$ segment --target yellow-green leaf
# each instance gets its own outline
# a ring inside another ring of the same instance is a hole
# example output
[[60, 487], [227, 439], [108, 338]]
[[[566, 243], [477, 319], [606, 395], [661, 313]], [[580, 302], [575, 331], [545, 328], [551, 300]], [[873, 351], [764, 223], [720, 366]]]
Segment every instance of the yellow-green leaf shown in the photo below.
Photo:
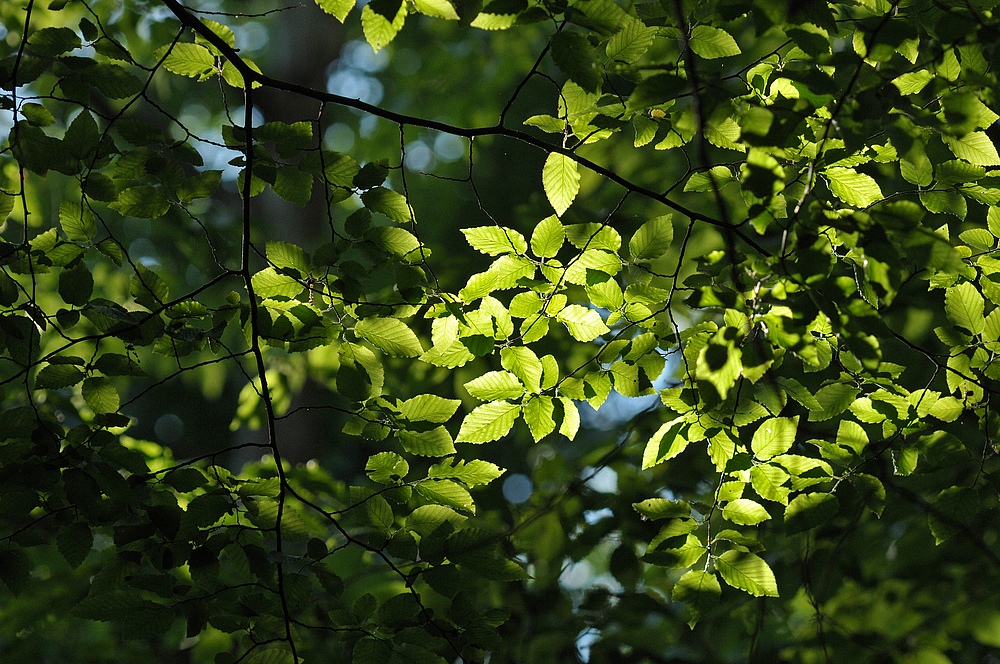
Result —
[[551, 153], [547, 158], [543, 167], [542, 177], [543, 187], [549, 201], [559, 217], [569, 208], [578, 194], [580, 186], [580, 176], [576, 162], [571, 158], [560, 153]]

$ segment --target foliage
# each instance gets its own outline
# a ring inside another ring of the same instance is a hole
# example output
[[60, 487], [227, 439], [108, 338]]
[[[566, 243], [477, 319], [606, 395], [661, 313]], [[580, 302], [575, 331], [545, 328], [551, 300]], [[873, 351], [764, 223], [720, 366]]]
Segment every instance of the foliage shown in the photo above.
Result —
[[[723, 661], [983, 661], [1000, 643], [997, 536], [1000, 334], [1000, 156], [997, 151], [997, 3], [866, 0], [808, 2], [521, 0], [316, 1], [317, 9], [207, 3], [32, 0], [1, 6], [0, 108], [12, 119], [0, 159], [0, 391], [0, 575], [7, 592], [0, 614], [0, 649], [10, 661], [382, 662]], [[424, 55], [424, 68], [384, 81], [392, 96], [381, 105], [270, 73], [305, 44], [240, 45], [249, 25], [274, 31], [299, 12], [333, 32], [339, 23], [397, 62]], [[419, 136], [457, 136], [463, 147], [453, 164], [413, 166]], [[172, 406], [194, 411], [187, 435], [172, 435]], [[337, 127], [357, 129], [354, 148], [334, 149]], [[641, 405], [617, 420], [606, 413], [631, 398]], [[288, 220], [306, 214], [312, 232], [298, 237]]]

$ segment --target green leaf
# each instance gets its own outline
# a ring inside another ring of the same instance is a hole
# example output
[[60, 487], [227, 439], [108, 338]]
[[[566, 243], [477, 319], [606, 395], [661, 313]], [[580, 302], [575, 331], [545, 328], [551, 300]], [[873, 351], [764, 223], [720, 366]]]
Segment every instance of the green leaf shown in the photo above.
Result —
[[557, 314], [556, 319], [565, 324], [571, 336], [579, 341], [586, 342], [592, 341], [602, 335], [606, 334], [610, 331], [598, 312], [580, 305], [573, 304], [565, 307]]
[[521, 410], [520, 405], [502, 401], [497, 401], [484, 404], [476, 408], [466, 416], [462, 423], [456, 442], [483, 443], [499, 439], [506, 435], [511, 429]]
[[670, 248], [673, 237], [673, 231], [672, 216], [668, 214], [645, 222], [636, 232], [629, 241], [629, 252], [633, 260], [647, 261], [656, 259], [663, 255]]
[[536, 115], [530, 117], [522, 123], [525, 125], [536, 127], [548, 133], [563, 134], [566, 130], [567, 124], [565, 120], [547, 115]]
[[163, 62], [163, 66], [168, 70], [178, 75], [196, 78], [205, 78], [216, 71], [216, 63], [215, 56], [205, 47], [195, 43], [180, 42], [174, 44], [169, 54]]
[[978, 335], [983, 332], [985, 326], [984, 309], [985, 304], [982, 296], [973, 284], [966, 282], [946, 289], [945, 300], [945, 313], [952, 323], [969, 333]]
[[658, 29], [651, 27], [647, 27], [639, 20], [629, 17], [620, 31], [613, 35], [609, 41], [606, 48], [607, 57], [614, 63], [632, 64], [643, 56], [652, 44]]
[[763, 506], [752, 500], [740, 498], [728, 503], [723, 510], [723, 517], [728, 520], [739, 525], [753, 526], [772, 517]]
[[356, 4], [356, 0], [316, 0], [316, 4], [326, 12], [334, 16], [343, 24], [347, 16]]
[[883, 194], [877, 183], [871, 176], [857, 172], [852, 169], [843, 167], [830, 167], [823, 172], [829, 180], [833, 194], [849, 205], [860, 208], [864, 208], [883, 200]]
[[389, 226], [371, 228], [365, 233], [365, 237], [387, 252], [399, 258], [403, 258], [420, 248], [420, 242], [414, 235], [405, 229]]
[[367, 190], [361, 194], [362, 201], [367, 208], [374, 212], [380, 213], [398, 223], [410, 223], [414, 218], [413, 211], [402, 194], [380, 186]]
[[278, 297], [293, 298], [298, 296], [303, 290], [304, 286], [300, 280], [290, 275], [278, 273], [273, 267], [268, 267], [253, 275], [251, 279], [251, 285], [256, 296], [265, 299]]
[[961, 137], [941, 136], [945, 143], [956, 156], [975, 165], [986, 166], [1000, 165], [1000, 157], [992, 141], [985, 132], [978, 131], [969, 133]]
[[530, 348], [522, 347], [506, 347], [501, 349], [501, 362], [502, 366], [516, 376], [530, 392], [537, 393], [540, 389], [541, 380], [543, 373], [542, 363], [534, 352]]
[[82, 45], [80, 38], [74, 30], [64, 27], [47, 27], [36, 31], [28, 38], [27, 45], [35, 53], [42, 56], [58, 56], [78, 48]]
[[74, 569], [79, 567], [93, 548], [94, 537], [90, 526], [84, 522], [75, 522], [60, 528], [56, 536], [57, 548], [69, 564]]
[[549, 154], [543, 167], [542, 176], [543, 188], [550, 203], [555, 210], [557, 215], [561, 217], [574, 201], [580, 189], [580, 177], [576, 162], [571, 158], [560, 153], [553, 152]]
[[967, 212], [967, 202], [964, 196], [958, 191], [941, 190], [920, 191], [919, 196], [920, 201], [928, 211], [935, 213], [949, 213], [961, 219], [965, 219]]
[[67, 237], [71, 242], [87, 243], [91, 242], [96, 234], [96, 225], [94, 216], [88, 207], [82, 208], [78, 205], [68, 201], [63, 201], [59, 207], [59, 223]]
[[754, 596], [763, 596], [778, 597], [778, 589], [773, 572], [764, 560], [754, 554], [730, 549], [714, 560], [715, 566], [724, 581], [731, 586], [745, 591]]
[[523, 416], [536, 443], [555, 430], [556, 425], [553, 417], [554, 411], [554, 405], [552, 397], [544, 396], [535, 396], [528, 399], [523, 405]]
[[866, 505], [876, 516], [881, 516], [886, 504], [886, 491], [884, 486], [880, 480], [873, 476], [861, 473], [856, 473], [849, 477], [851, 483], [858, 491], [861, 494]]
[[751, 446], [755, 456], [759, 459], [766, 460], [788, 451], [794, 442], [798, 425], [799, 416], [792, 417], [776, 417], [767, 419], [758, 427], [753, 436]]
[[272, 190], [283, 199], [301, 207], [305, 207], [311, 198], [314, 175], [290, 166], [278, 167]]
[[309, 274], [310, 269], [310, 261], [308, 256], [302, 248], [294, 244], [280, 241], [272, 241], [266, 243], [266, 256], [268, 261], [277, 269], [291, 268], [303, 275]]
[[354, 329], [355, 333], [390, 355], [397, 357], [416, 357], [423, 353], [423, 349], [415, 333], [404, 323], [398, 319], [373, 317], [363, 319], [357, 322]]
[[[732, 172], [725, 166], [716, 166], [706, 171], [701, 171], [693, 173], [684, 186], [683, 190], [686, 192], [702, 192], [713, 191], [714, 188], [720, 188], [726, 183], [733, 180]], [[754, 150], [749, 154], [755, 159], [759, 160], [769, 155], [763, 154], [758, 150]], [[777, 165], [777, 160], [770, 159]], [[771, 193], [769, 185], [767, 193]]]
[[363, 8], [361, 18], [362, 27], [366, 40], [376, 53], [390, 43], [403, 27], [407, 12], [406, 4], [395, 0], [373, 0]]
[[524, 237], [517, 231], [509, 228], [497, 226], [482, 227], [461, 229], [469, 244], [476, 250], [489, 255], [498, 255], [510, 253], [523, 254], [527, 249], [527, 243]]
[[409, 421], [424, 421], [438, 423], [447, 422], [454, 414], [462, 401], [455, 399], [448, 399], [428, 394], [416, 396], [401, 403], [399, 407], [401, 415]]
[[742, 52], [733, 37], [722, 29], [704, 25], [699, 25], [692, 29], [688, 43], [692, 51], [703, 58], [708, 59], [713, 59], [737, 55]]
[[108, 379], [101, 377], [91, 377], [83, 381], [82, 390], [83, 397], [87, 404], [96, 414], [116, 413], [120, 406], [120, 399], [118, 391]]
[[369, 457], [364, 470], [373, 481], [382, 484], [394, 485], [402, 482], [409, 470], [408, 464], [399, 454], [392, 452], [382, 452]]
[[687, 503], [682, 501], [670, 500], [663, 498], [650, 498], [637, 503], [632, 504], [633, 508], [646, 519], [654, 520], [672, 518], [683, 518], [690, 517], [691, 513], [691, 506]]
[[789, 475], [779, 467], [769, 464], [754, 465], [750, 471], [751, 483], [754, 489], [762, 498], [786, 505], [790, 490], [785, 485], [789, 479]]
[[116, 201], [109, 206], [124, 216], [148, 219], [155, 219], [164, 215], [170, 209], [170, 204], [163, 189], [147, 185], [139, 185], [123, 190]]
[[596, 65], [596, 53], [583, 33], [567, 30], [563, 30], [554, 34], [550, 40], [550, 50], [553, 60], [558, 68], [571, 80], [587, 91], [594, 92], [599, 90], [603, 81], [602, 76]]
[[557, 215], [552, 215], [542, 220], [535, 228], [531, 237], [531, 248], [533, 253], [540, 258], [550, 258], [555, 257], [565, 241], [565, 230]]
[[427, 15], [448, 20], [459, 20], [460, 18], [453, 5], [446, 0], [415, 0], [414, 3], [417, 11]]
[[408, 453], [420, 456], [440, 457], [452, 454], [456, 451], [452, 437], [445, 427], [440, 426], [428, 431], [422, 432], [400, 431], [396, 432], [396, 437]]
[[561, 395], [558, 399], [563, 409], [563, 419], [559, 429], [559, 433], [565, 436], [570, 440], [574, 439], [580, 427], [580, 414], [574, 402], [569, 398]]
[[532, 279], [535, 274], [535, 265], [526, 258], [510, 254], [505, 254], [496, 259], [487, 271], [472, 276], [466, 285], [459, 293], [463, 301], [468, 303], [499, 290], [508, 290], [517, 286], [522, 279]]
[[485, 374], [464, 384], [465, 389], [474, 397], [482, 401], [493, 401], [518, 398], [525, 394], [525, 387], [514, 374], [508, 371], [493, 371]]
[[814, 528], [826, 523], [835, 516], [839, 510], [839, 502], [833, 494], [818, 492], [798, 496], [789, 503], [785, 510], [784, 520], [786, 533], [793, 534]]
[[416, 491], [425, 498], [433, 502], [451, 507], [462, 512], [475, 514], [475, 505], [469, 492], [464, 488], [453, 481], [432, 479], [415, 484]]
[[686, 607], [689, 620], [688, 625], [693, 628], [701, 616], [717, 604], [721, 595], [721, 586], [715, 574], [701, 570], [691, 570], [680, 577], [675, 584], [671, 593], [671, 600], [683, 603]]
[[352, 343], [343, 343], [338, 349], [338, 355], [340, 363], [336, 378], [336, 387], [338, 392], [348, 398], [357, 401], [361, 401], [381, 393], [384, 379], [384, 370], [373, 351], [361, 345]]
[[75, 385], [84, 380], [87, 375], [76, 366], [64, 364], [50, 364], [41, 369], [38, 373], [35, 380], [35, 389], [58, 389]]
[[685, 424], [683, 418], [677, 418], [661, 425], [646, 444], [642, 461], [642, 469], [647, 469], [677, 456], [686, 449], [690, 442], [682, 430]]
[[502, 475], [506, 471], [492, 463], [481, 460], [473, 460], [466, 462], [455, 459], [447, 459], [428, 468], [428, 477], [435, 479], [452, 479], [457, 480], [470, 487], [488, 484]]

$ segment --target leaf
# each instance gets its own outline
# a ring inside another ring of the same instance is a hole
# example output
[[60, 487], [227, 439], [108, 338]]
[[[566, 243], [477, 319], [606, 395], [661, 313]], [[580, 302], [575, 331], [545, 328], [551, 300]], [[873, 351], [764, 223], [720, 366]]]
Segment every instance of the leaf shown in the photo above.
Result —
[[772, 517], [763, 506], [752, 500], [740, 498], [728, 503], [723, 510], [723, 517], [730, 521], [739, 525], [753, 526]]
[[163, 189], [147, 185], [139, 185], [123, 190], [116, 201], [109, 206], [125, 216], [148, 219], [156, 219], [164, 215], [170, 209], [170, 204]]
[[550, 203], [557, 213], [561, 217], [574, 201], [580, 188], [580, 177], [576, 162], [568, 156], [554, 152], [549, 154], [543, 167], [542, 176], [543, 188]]
[[481, 460], [473, 460], [466, 462], [453, 459], [448, 459], [432, 466], [428, 470], [428, 477], [439, 479], [456, 479], [470, 487], [488, 484], [502, 475], [506, 471], [492, 463]]
[[460, 18], [452, 4], [446, 0], [414, 0], [414, 4], [417, 10], [422, 13], [431, 16], [448, 20], [459, 20]]
[[724, 581], [731, 586], [745, 591], [754, 596], [763, 596], [778, 597], [778, 590], [774, 574], [765, 561], [754, 554], [730, 549], [715, 559], [715, 566]]
[[394, 318], [387, 318], [373, 317], [360, 320], [355, 324], [354, 332], [388, 354], [397, 357], [416, 357], [423, 353], [423, 349], [415, 333], [403, 322]]
[[692, 629], [702, 615], [717, 604], [721, 595], [721, 586], [715, 574], [702, 570], [691, 570], [680, 577], [673, 587], [670, 600], [683, 603], [687, 609], [689, 619], [688, 624]]
[[536, 127], [548, 133], [562, 134], [566, 130], [567, 124], [565, 120], [547, 115], [536, 115], [530, 117], [522, 123], [525, 125]]
[[73, 242], [86, 243], [91, 242], [96, 234], [96, 225], [93, 213], [87, 208], [82, 208], [78, 205], [68, 201], [63, 201], [59, 207], [59, 223], [68, 239]]
[[961, 219], [965, 219], [967, 212], [967, 202], [964, 196], [958, 191], [930, 190], [928, 191], [920, 191], [919, 196], [920, 201], [928, 211], [935, 213], [949, 213]]
[[646, 519], [654, 520], [670, 518], [687, 517], [691, 516], [691, 506], [687, 503], [682, 501], [670, 500], [663, 498], [651, 498], [640, 502], [632, 504], [633, 508]]
[[511, 429], [521, 410], [520, 406], [506, 401], [497, 401], [480, 405], [467, 415], [462, 423], [456, 442], [483, 443], [499, 439], [506, 435]]
[[35, 389], [58, 389], [75, 385], [84, 380], [86, 374], [77, 367], [65, 364], [50, 364], [41, 369], [36, 376], [35, 383]]
[[693, 52], [706, 59], [714, 59], [741, 54], [741, 50], [732, 36], [722, 29], [704, 25], [699, 25], [692, 29], [688, 44]]
[[652, 44], [657, 32], [656, 28], [646, 26], [639, 20], [629, 17], [620, 31], [614, 34], [609, 41], [606, 48], [607, 57], [613, 62], [625, 64], [632, 64], [643, 56]]
[[542, 220], [535, 228], [531, 237], [531, 248], [533, 253], [540, 258], [550, 258], [555, 257], [565, 241], [565, 229], [557, 216], [553, 215]]
[[376, 53], [390, 43], [403, 27], [407, 13], [406, 4], [396, 0], [373, 0], [363, 8], [361, 18], [362, 27], [366, 40]]
[[799, 416], [792, 417], [774, 417], [766, 420], [756, 429], [751, 442], [751, 447], [757, 459], [766, 460], [788, 451], [794, 443], [799, 420]]
[[[595, 92], [599, 90], [603, 81], [601, 74], [596, 65], [596, 53], [583, 33], [567, 30], [563, 30], [554, 34], [550, 40], [550, 50], [552, 58], [556, 65], [569, 79], [577, 84], [586, 91]], [[561, 213], [556, 206], [557, 212]]]
[[826, 523], [835, 516], [839, 510], [839, 502], [835, 496], [828, 493], [817, 492], [796, 496], [788, 505], [785, 510], [784, 520], [786, 533], [793, 534], [814, 528]]
[[90, 377], [83, 381], [82, 390], [83, 397], [87, 404], [95, 413], [102, 414], [117, 412], [121, 403], [118, 391], [108, 379], [101, 377]]
[[33, 32], [27, 41], [28, 47], [37, 54], [43, 56], [57, 56], [78, 48], [82, 45], [79, 37], [74, 30], [64, 27], [47, 27]]
[[372, 481], [382, 484], [394, 485], [402, 482], [409, 470], [408, 464], [399, 454], [392, 452], [382, 452], [369, 457], [366, 463], [365, 470]]
[[501, 350], [501, 365], [518, 378], [528, 391], [535, 393], [539, 392], [543, 371], [542, 363], [534, 352], [530, 348], [522, 347], [506, 347]]
[[523, 236], [518, 231], [508, 228], [496, 226], [481, 227], [461, 229], [469, 244], [476, 250], [488, 255], [498, 255], [510, 253], [523, 254], [527, 249], [527, 243]]
[[685, 423], [683, 418], [677, 418], [661, 425], [646, 444], [642, 460], [642, 469], [644, 470], [677, 456], [686, 449], [690, 442], [682, 432]]
[[438, 423], [447, 422], [454, 414], [462, 401], [455, 399], [448, 399], [428, 394], [416, 396], [401, 403], [399, 407], [401, 415], [409, 421], [424, 421]]
[[413, 211], [402, 194], [383, 187], [379, 186], [363, 192], [360, 197], [365, 206], [372, 211], [380, 213], [398, 223], [410, 223], [414, 217]]
[[978, 335], [982, 333], [985, 327], [984, 308], [985, 304], [982, 296], [972, 283], [965, 282], [948, 288], [945, 295], [945, 313], [952, 323], [969, 333]]
[[408, 453], [420, 456], [440, 457], [452, 454], [456, 451], [452, 437], [445, 427], [439, 426], [427, 432], [396, 431], [396, 437]]
[[163, 62], [163, 66], [173, 73], [183, 76], [197, 78], [203, 78], [213, 73], [216, 69], [215, 56], [206, 48], [198, 44], [186, 42], [180, 42], [173, 45], [169, 54]]
[[633, 260], [655, 260], [664, 254], [670, 248], [673, 237], [673, 231], [672, 216], [668, 214], [645, 222], [635, 233], [629, 241], [629, 252]]
[[592, 341], [602, 335], [606, 334], [610, 331], [598, 312], [580, 305], [573, 304], [565, 307], [556, 316], [557, 320], [565, 324], [571, 336], [579, 341], [587, 342]]
[[93, 548], [94, 537], [90, 526], [84, 522], [75, 522], [60, 528], [56, 536], [57, 548], [69, 564], [74, 569], [79, 567]]
[[554, 405], [552, 397], [544, 396], [535, 396], [528, 399], [523, 405], [523, 416], [536, 443], [555, 430], [556, 425], [553, 417], [554, 411]]
[[469, 492], [457, 483], [449, 480], [426, 480], [415, 485], [416, 491], [423, 497], [436, 503], [445, 505], [460, 511], [475, 514], [475, 505]]
[[343, 24], [347, 16], [356, 4], [356, 0], [316, 0], [316, 4], [326, 12], [334, 16]]
[[559, 429], [559, 433], [565, 436], [570, 440], [574, 439], [580, 427], [580, 414], [574, 402], [569, 397], [560, 396], [559, 401], [563, 408], [563, 419]]
[[518, 398], [525, 394], [525, 387], [514, 374], [508, 371], [493, 371], [485, 374], [464, 384], [465, 389], [474, 397], [482, 401], [493, 401]]
[[871, 176], [857, 172], [852, 169], [843, 167], [830, 167], [823, 172], [829, 180], [833, 194], [849, 205], [860, 208], [865, 208], [884, 199], [881, 189]]
[[975, 165], [988, 166], [1000, 165], [1000, 157], [992, 141], [986, 133], [981, 131], [975, 131], [960, 137], [943, 135], [942, 138], [946, 144], [956, 156]]

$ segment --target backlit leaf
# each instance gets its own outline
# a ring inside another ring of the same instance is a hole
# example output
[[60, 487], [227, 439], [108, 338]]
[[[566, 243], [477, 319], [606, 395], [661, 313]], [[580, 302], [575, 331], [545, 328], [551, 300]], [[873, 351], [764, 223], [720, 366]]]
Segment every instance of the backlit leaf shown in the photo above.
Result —
[[507, 434], [512, 427], [520, 412], [520, 406], [506, 401], [496, 401], [479, 406], [469, 413], [463, 421], [456, 442], [483, 443], [499, 439]]
[[715, 567], [724, 581], [731, 586], [745, 591], [754, 596], [763, 596], [778, 597], [778, 589], [773, 572], [764, 560], [754, 554], [730, 549], [715, 559]]
[[550, 203], [558, 215], [562, 216], [573, 202], [579, 192], [580, 184], [580, 177], [576, 162], [570, 158], [560, 153], [551, 153], [547, 158], [544, 165], [542, 175], [543, 188]]

